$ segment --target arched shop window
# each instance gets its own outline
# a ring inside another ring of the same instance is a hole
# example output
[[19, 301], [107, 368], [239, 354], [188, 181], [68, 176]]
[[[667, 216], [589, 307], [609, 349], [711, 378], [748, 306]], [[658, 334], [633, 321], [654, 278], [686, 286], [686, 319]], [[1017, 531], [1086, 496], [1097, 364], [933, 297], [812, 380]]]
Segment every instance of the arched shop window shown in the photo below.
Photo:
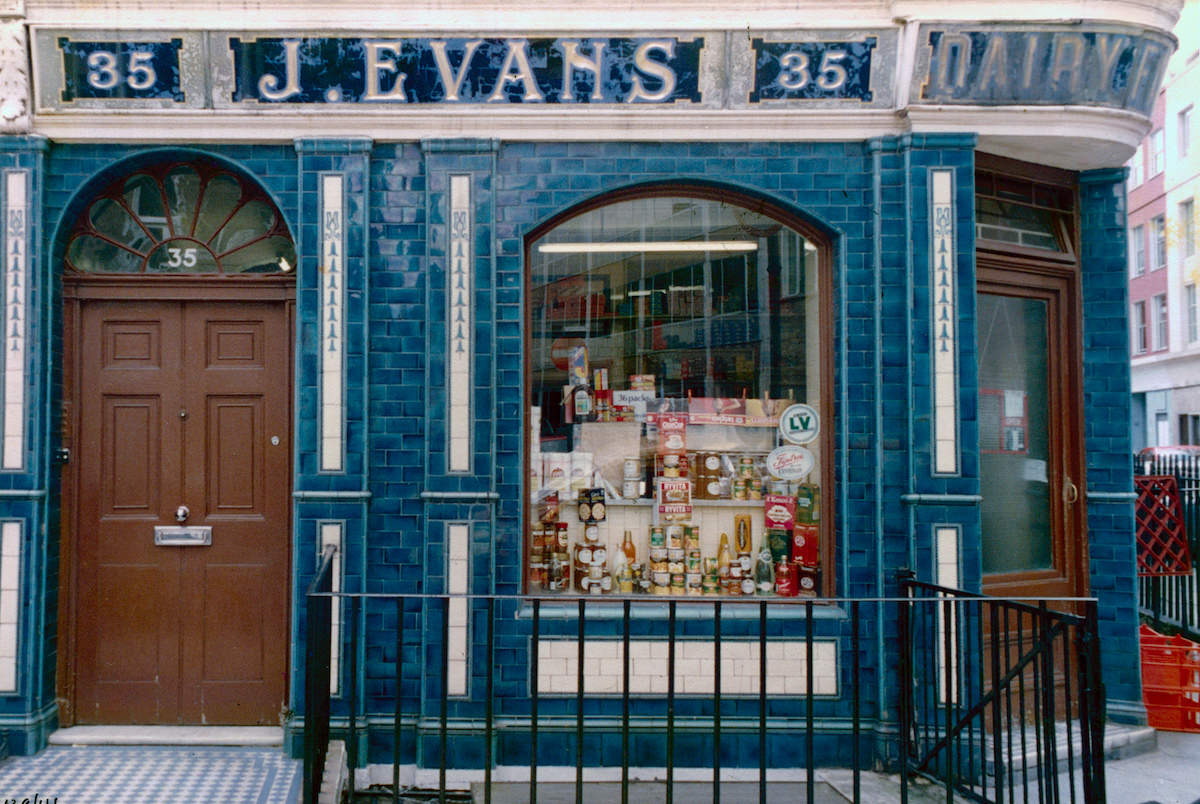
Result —
[[527, 247], [527, 386], [529, 390], [529, 528], [526, 543], [526, 586], [530, 590], [679, 595], [827, 592], [830, 546], [827, 433], [829, 369], [828, 248], [799, 221], [714, 193], [626, 197], [567, 216], [532, 236]]
[[170, 163], [140, 169], [110, 184], [90, 204], [76, 224], [65, 249], [68, 269], [83, 274], [243, 274], [288, 273], [296, 264], [295, 246], [277, 208], [256, 185], [224, 169], [204, 162]]

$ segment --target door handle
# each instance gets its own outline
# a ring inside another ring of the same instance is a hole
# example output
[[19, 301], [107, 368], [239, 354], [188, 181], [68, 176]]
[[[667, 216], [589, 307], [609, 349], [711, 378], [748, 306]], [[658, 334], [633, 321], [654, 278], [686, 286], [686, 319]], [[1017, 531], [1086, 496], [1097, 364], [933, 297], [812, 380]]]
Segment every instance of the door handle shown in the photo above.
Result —
[[187, 520], [190, 514], [189, 508], [185, 505], [180, 505], [175, 512], [175, 517], [177, 522], [182, 524]]
[[1064, 477], [1063, 496], [1064, 502], [1069, 505], [1075, 504], [1078, 500], [1079, 496], [1079, 492], [1078, 488], [1069, 477]]

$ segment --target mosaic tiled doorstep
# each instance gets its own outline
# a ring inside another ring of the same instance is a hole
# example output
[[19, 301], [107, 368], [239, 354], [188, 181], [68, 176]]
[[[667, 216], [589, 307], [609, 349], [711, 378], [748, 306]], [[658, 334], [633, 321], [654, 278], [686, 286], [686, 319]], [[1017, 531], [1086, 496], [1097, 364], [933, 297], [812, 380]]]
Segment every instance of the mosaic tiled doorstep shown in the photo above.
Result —
[[195, 804], [214, 802], [225, 804], [291, 804], [300, 800], [300, 762], [286, 757], [279, 748], [237, 747], [113, 746], [51, 746], [33, 757], [14, 757], [0, 763], [0, 802], [26, 800], [49, 804]]

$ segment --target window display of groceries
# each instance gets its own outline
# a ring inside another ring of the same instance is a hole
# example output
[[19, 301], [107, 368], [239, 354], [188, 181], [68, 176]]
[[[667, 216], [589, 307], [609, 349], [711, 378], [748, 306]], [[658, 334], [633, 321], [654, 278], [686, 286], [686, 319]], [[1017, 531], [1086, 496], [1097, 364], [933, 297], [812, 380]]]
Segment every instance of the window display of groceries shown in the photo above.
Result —
[[551, 424], [538, 407], [531, 409], [530, 514], [528, 581], [529, 591], [608, 594], [816, 596], [820, 578], [820, 494], [816, 455], [803, 445], [785, 443], [779, 427], [780, 415], [795, 403], [789, 399], [662, 397], [653, 375], [630, 375], [628, 390], [610, 390], [608, 369], [589, 367], [585, 351], [576, 350], [559, 411], [549, 411], [560, 425]]
[[820, 578], [818, 539], [820, 510], [819, 488], [803, 483], [795, 495], [767, 495], [759, 522], [750, 514], [731, 514], [728, 530], [722, 531], [715, 551], [704, 552], [700, 526], [687, 521], [665, 521], [647, 526], [642, 534], [626, 527], [615, 547], [610, 542], [607, 517], [593, 514], [598, 507], [606, 509], [602, 489], [588, 489], [577, 507], [579, 523], [558, 520], [570, 515], [571, 508], [560, 506], [552, 495], [542, 502], [530, 530], [529, 575], [530, 592], [570, 592], [586, 594], [728, 595], [816, 596]]
[[819, 548], [820, 495], [818, 486], [800, 483], [795, 494], [766, 494], [760, 515], [728, 512], [728, 528], [721, 531], [715, 549], [705, 550], [700, 526], [690, 521], [664, 516], [642, 529], [624, 528], [619, 541], [614, 541], [603, 487], [583, 490], [575, 506], [561, 506], [556, 494], [547, 495], [536, 507], [531, 527], [528, 574], [530, 592], [572, 592], [578, 594], [720, 595], [733, 596], [769, 595], [816, 597], [820, 581]]

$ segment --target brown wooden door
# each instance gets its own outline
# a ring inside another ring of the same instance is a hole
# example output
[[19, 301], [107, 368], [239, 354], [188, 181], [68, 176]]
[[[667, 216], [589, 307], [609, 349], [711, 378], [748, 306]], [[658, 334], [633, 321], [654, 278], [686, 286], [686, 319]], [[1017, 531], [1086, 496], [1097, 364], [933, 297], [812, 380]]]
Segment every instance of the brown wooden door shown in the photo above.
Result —
[[1024, 270], [981, 259], [977, 286], [981, 508], [984, 592], [1003, 597], [1071, 597], [1087, 592], [1084, 564], [1082, 480], [1083, 469], [1080, 418], [1078, 328], [1076, 323], [1073, 278], [1050, 271]]
[[[78, 414], [75, 635], [75, 716], [79, 723], [277, 724], [286, 693], [289, 576], [290, 408], [288, 307], [280, 302], [145, 301], [91, 300], [79, 306], [74, 358], [78, 386], [72, 403]], [[211, 527], [211, 546], [155, 546], [155, 525], [176, 526], [181, 505], [189, 509], [184, 525]]]

